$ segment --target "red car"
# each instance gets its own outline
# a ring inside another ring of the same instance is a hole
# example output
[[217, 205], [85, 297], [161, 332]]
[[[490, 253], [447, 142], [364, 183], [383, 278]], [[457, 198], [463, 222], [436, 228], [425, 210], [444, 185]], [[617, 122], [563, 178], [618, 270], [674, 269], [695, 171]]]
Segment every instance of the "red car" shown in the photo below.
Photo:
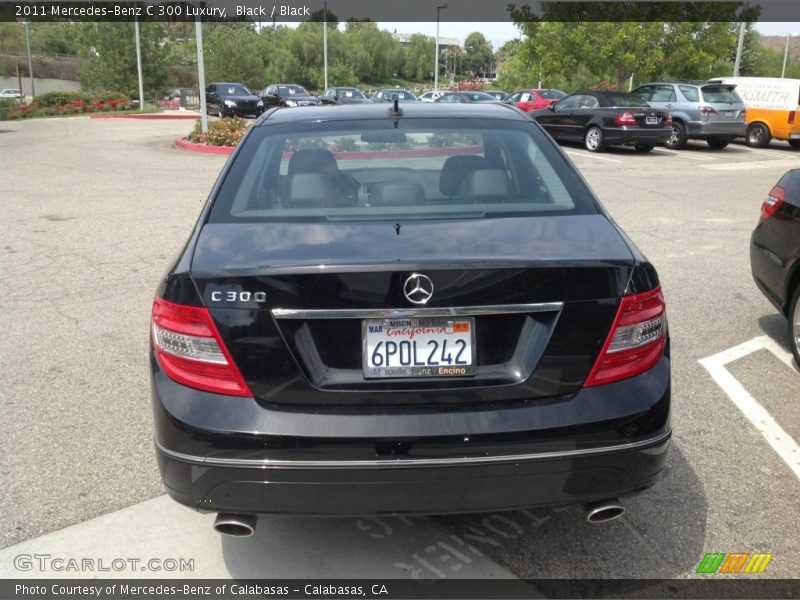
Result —
[[511, 102], [518, 108], [525, 112], [542, 109], [546, 108], [568, 95], [564, 92], [556, 89], [526, 89], [517, 91], [507, 98], [506, 102]]

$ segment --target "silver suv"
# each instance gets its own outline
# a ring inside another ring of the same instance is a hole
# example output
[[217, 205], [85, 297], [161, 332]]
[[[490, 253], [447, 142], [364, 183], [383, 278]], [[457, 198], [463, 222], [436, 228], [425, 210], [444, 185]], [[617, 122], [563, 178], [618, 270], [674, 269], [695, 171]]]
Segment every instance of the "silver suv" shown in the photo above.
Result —
[[672, 113], [673, 135], [665, 146], [675, 149], [680, 149], [685, 147], [689, 139], [704, 139], [712, 149], [721, 149], [726, 147], [733, 138], [745, 136], [746, 126], [746, 111], [744, 103], [734, 90], [735, 85], [717, 83], [653, 82], [636, 87], [632, 93], [640, 97], [654, 108]]

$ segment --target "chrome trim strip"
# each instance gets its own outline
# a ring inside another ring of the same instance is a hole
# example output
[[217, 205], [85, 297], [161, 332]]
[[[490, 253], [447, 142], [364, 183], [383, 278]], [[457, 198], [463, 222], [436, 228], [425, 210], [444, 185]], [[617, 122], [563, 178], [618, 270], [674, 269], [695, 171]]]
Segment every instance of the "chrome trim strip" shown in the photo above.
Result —
[[595, 448], [515, 455], [466, 457], [460, 458], [404, 459], [400, 458], [388, 459], [342, 461], [283, 460], [261, 459], [244, 459], [204, 457], [185, 454], [167, 449], [155, 439], [156, 449], [169, 458], [183, 462], [206, 466], [252, 468], [292, 468], [315, 469], [366, 468], [396, 468], [442, 466], [466, 466], [478, 464], [498, 464], [536, 460], [565, 459], [587, 456], [591, 456], [643, 449], [657, 445], [671, 438], [672, 431], [670, 430], [656, 436], [640, 441]]
[[561, 310], [564, 302], [549, 302], [543, 303], [489, 305], [466, 307], [438, 307], [387, 309], [292, 309], [274, 308], [271, 312], [276, 319], [340, 319], [351, 318], [355, 319], [428, 317], [471, 316], [544, 312], [553, 312]]

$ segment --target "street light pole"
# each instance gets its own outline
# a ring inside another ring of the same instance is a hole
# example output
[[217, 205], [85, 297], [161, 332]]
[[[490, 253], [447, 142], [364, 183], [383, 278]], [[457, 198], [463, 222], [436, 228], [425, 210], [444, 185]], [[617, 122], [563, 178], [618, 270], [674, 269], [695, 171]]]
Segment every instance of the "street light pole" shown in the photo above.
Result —
[[138, 86], [139, 92], [139, 105], [140, 111], [144, 111], [143, 73], [142, 70], [141, 47], [140, 40], [140, 29], [138, 16], [134, 21], [136, 57], [137, 63]]
[[24, 23], [26, 35], [27, 53], [29, 73], [32, 100], [36, 96], [35, 92], [34, 73], [33, 75], [32, 58], [30, 40], [30, 21], [26, 20], [25, 19]]
[[328, 54], [327, 31], [327, 2], [323, 2], [323, 41], [324, 63], [324, 87], [326, 91], [328, 88]]
[[440, 10], [447, 8], [447, 4], [436, 6], [437, 13], [435, 49], [434, 81], [434, 91], [438, 93], [439, 60], [439, 32], [440, 14]]
[[203, 42], [202, 31], [202, 21], [198, 14], [195, 21], [195, 31], [197, 59], [198, 81], [200, 106], [201, 128], [203, 133], [208, 133], [208, 120], [206, 100], [204, 64]]

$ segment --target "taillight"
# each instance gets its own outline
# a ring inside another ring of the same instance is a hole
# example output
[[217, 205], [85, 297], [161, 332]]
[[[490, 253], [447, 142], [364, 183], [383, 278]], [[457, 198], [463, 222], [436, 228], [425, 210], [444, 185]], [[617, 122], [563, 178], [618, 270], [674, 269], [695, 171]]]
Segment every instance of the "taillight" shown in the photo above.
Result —
[[614, 121], [616, 124], [624, 126], [631, 125], [637, 125], [636, 120], [633, 115], [629, 112], [625, 112], [616, 117]]
[[706, 117], [706, 118], [718, 114], [716, 110], [712, 107], [708, 106], [701, 106], [699, 109], [701, 116]]
[[661, 358], [665, 350], [667, 325], [664, 299], [660, 286], [650, 291], [623, 297], [609, 335], [584, 385], [590, 387], [614, 382], [637, 375], [653, 367]]
[[785, 190], [781, 187], [776, 185], [770, 192], [768, 198], [763, 203], [761, 207], [761, 214], [764, 219], [768, 219], [778, 211], [785, 200]]
[[673, 122], [673, 120], [671, 114], [669, 114], [666, 118], [664, 122], [664, 126], [667, 127], [668, 127], [672, 126]]
[[788, 122], [788, 124], [792, 125], [795, 121], [795, 117], [796, 111], [789, 111]]
[[156, 297], [152, 309], [152, 341], [157, 361], [164, 373], [172, 379], [186, 386], [210, 392], [238, 396], [249, 396], [253, 395], [231, 358], [207, 309], [175, 304]]

